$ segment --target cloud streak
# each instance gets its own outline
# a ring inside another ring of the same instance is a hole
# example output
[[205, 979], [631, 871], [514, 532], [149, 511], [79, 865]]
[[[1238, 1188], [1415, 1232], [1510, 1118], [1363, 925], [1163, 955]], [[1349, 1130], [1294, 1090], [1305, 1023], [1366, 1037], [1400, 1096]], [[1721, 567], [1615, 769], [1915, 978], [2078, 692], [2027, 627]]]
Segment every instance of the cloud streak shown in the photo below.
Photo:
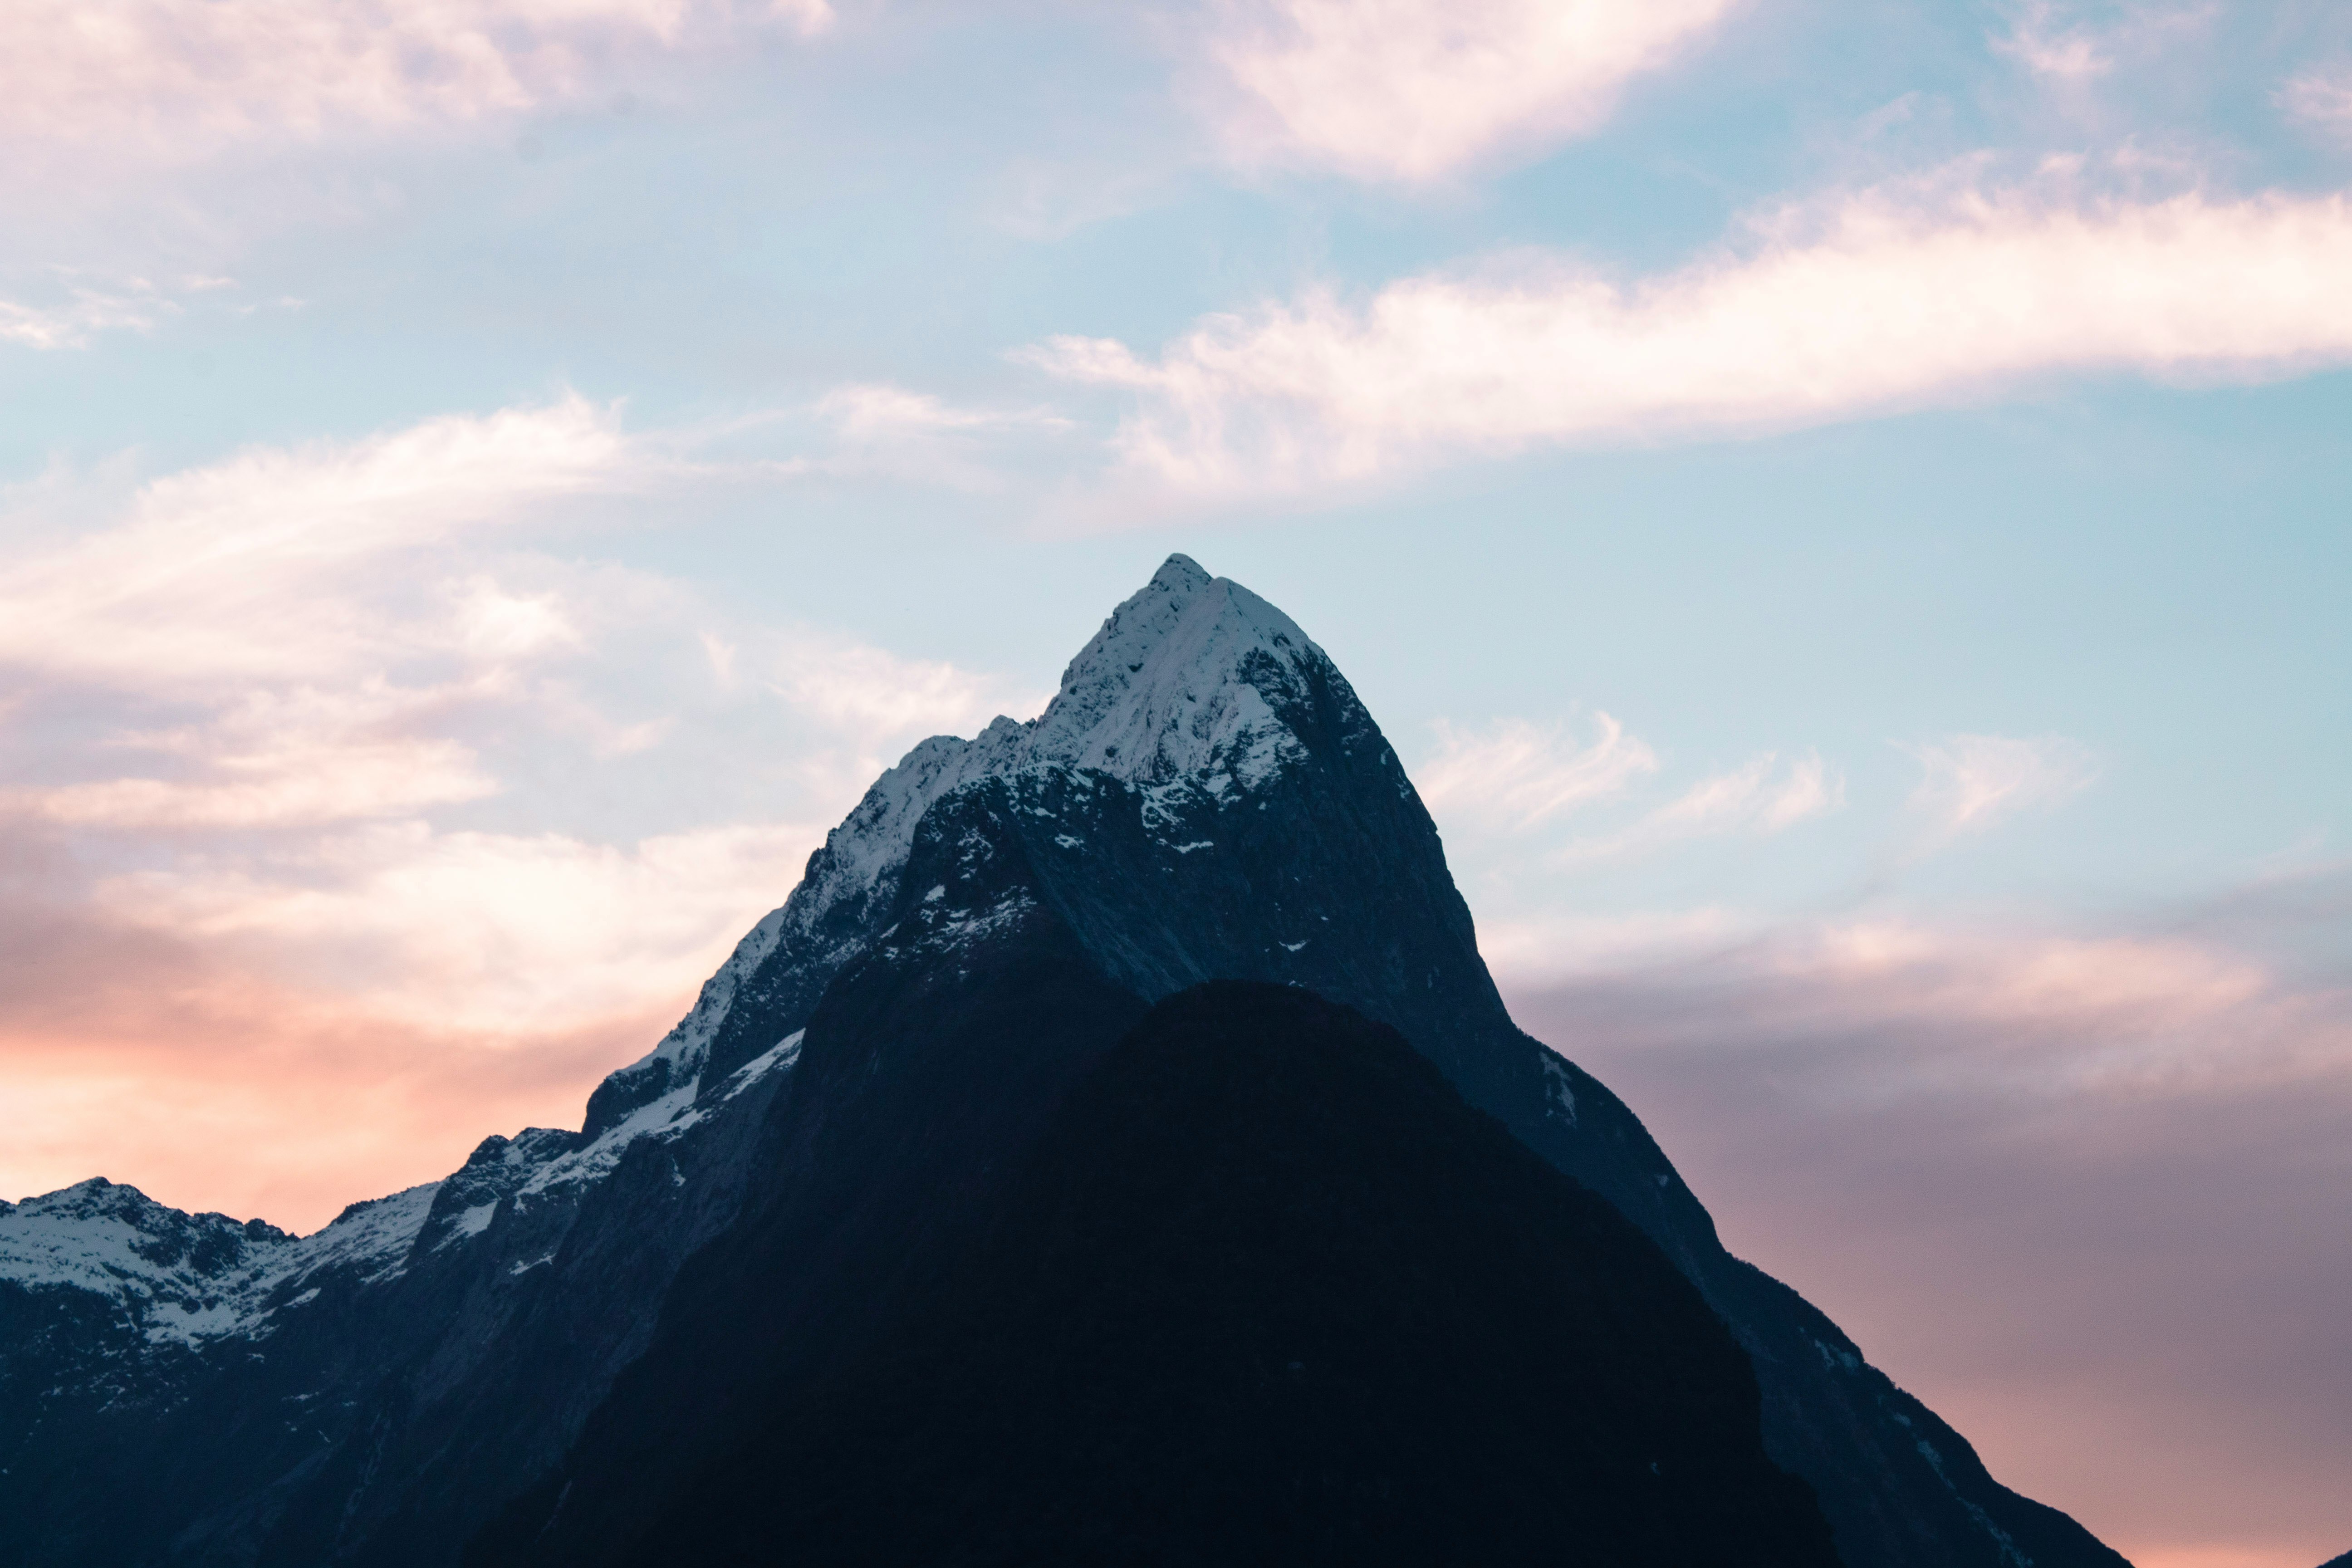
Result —
[[2107, 74], [2114, 67], [2113, 58], [2102, 47], [2100, 39], [2084, 26], [2067, 26], [2051, 0], [2027, 0], [2011, 10], [2009, 32], [1991, 40], [1995, 51], [2014, 58], [2034, 74], [2073, 81], [2090, 80]]
[[1659, 766], [1654, 752], [1605, 711], [1593, 714], [1591, 741], [1581, 745], [1562, 727], [1544, 728], [1517, 718], [1499, 721], [1479, 731], [1438, 722], [1439, 753], [1416, 770], [1419, 793], [1434, 814], [1448, 819], [1462, 817], [1507, 831], [1527, 830], [1590, 804], [1615, 797]]
[[1922, 778], [1906, 803], [1929, 848], [1966, 834], [1979, 831], [2021, 810], [2050, 807], [2088, 787], [2096, 775], [2095, 764], [2086, 747], [2063, 737], [2022, 738], [1962, 733], [1906, 748], [1922, 767]]
[[167, 868], [106, 879], [93, 889], [93, 906], [124, 926], [171, 933], [238, 958], [241, 968], [284, 977], [334, 975], [336, 998], [367, 1016], [415, 1027], [520, 1036], [592, 1028], [611, 1016], [639, 1016], [687, 997], [752, 919], [781, 900], [824, 835], [816, 826], [771, 823], [660, 836], [623, 847], [567, 836], [436, 832], [421, 822], [404, 822], [310, 839], [259, 857], [187, 857]]
[[1217, 7], [1210, 56], [1228, 84], [1212, 110], [1229, 156], [1244, 166], [1287, 165], [1326, 170], [1363, 181], [1423, 185], [1517, 153], [1535, 151], [1592, 129], [1607, 117], [1628, 83], [1675, 60], [1714, 29], [1734, 6], [1731, 0], [1230, 0]]
[[1777, 754], [1767, 752], [1735, 770], [1708, 777], [1619, 832], [1572, 841], [1555, 858], [1563, 865], [1645, 853], [1684, 840], [1735, 835], [1769, 837], [1844, 806], [1844, 782], [1811, 752], [1780, 768]]
[[1751, 246], [1627, 285], [1559, 256], [1518, 256], [1476, 272], [1424, 275], [1392, 283], [1359, 306], [1328, 291], [1204, 321], [1150, 360], [1114, 340], [1058, 337], [1029, 356], [1056, 377], [1122, 392], [1133, 400], [1112, 442], [1121, 480], [1193, 502], [1325, 497], [1400, 478], [1444, 462], [1549, 445], [1638, 442], [1764, 433], [1987, 396], [2038, 377], [2124, 372], [2165, 379], [2275, 378], [2352, 361], [2352, 205], [2340, 195], [2069, 203], [1999, 191], [1935, 195], [1906, 186], [1866, 191], [1812, 215], [1790, 213], [1759, 225]]
[[0, 299], [0, 341], [44, 351], [86, 347], [96, 333], [116, 330], [146, 331], [153, 327], [159, 318], [178, 309], [152, 288], [133, 282], [127, 292], [114, 292], [76, 285], [65, 301], [43, 306]]
[[311, 679], [418, 652], [459, 647], [499, 613], [472, 584], [436, 616], [392, 617], [369, 604], [386, 560], [447, 543], [466, 533], [511, 526], [547, 502], [627, 484], [644, 455], [621, 431], [615, 411], [570, 396], [546, 406], [436, 419], [363, 440], [297, 448], [257, 447], [215, 464], [154, 479], [137, 493], [122, 522], [57, 548], [0, 561], [0, 663], [142, 689], [274, 677]]
[[609, 80], [615, 58], [740, 29], [773, 26], [809, 37], [834, 21], [827, 0], [776, 0], [769, 5], [709, 0], [123, 0], [98, 8], [67, 0], [16, 0], [8, 9], [0, 57], [0, 142], [58, 147], [99, 143], [176, 163], [260, 137], [312, 140], [342, 132], [400, 132], [435, 125], [461, 125], [578, 99]]
[[2333, 69], [2313, 69], [2295, 76], [2281, 87], [2275, 101], [2291, 118], [2336, 137], [2352, 139], [2352, 67], [2338, 66]]

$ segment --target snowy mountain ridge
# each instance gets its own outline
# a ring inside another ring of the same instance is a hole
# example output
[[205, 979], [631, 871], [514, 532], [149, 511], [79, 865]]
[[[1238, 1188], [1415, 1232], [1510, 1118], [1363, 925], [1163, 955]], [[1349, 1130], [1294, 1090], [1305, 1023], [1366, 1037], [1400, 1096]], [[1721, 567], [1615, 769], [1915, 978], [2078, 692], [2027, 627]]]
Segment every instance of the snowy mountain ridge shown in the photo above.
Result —
[[135, 1187], [94, 1178], [59, 1191], [0, 1206], [0, 1279], [29, 1290], [76, 1289], [108, 1300], [151, 1345], [193, 1345], [236, 1333], [267, 1334], [271, 1316], [310, 1278], [329, 1268], [348, 1269], [367, 1283], [392, 1275], [421, 1232], [440, 1184], [428, 1184], [347, 1209], [331, 1224], [308, 1237], [293, 1237], [258, 1219], [240, 1222], [218, 1214], [188, 1215], [153, 1201]]
[[82, 1289], [111, 1301], [153, 1345], [193, 1345], [236, 1335], [260, 1337], [310, 1276], [334, 1267], [370, 1285], [397, 1277], [412, 1250], [440, 1251], [484, 1233], [504, 1203], [526, 1203], [603, 1181], [638, 1139], [676, 1139], [770, 1070], [790, 1071], [800, 1034], [778, 1041], [703, 1092], [708, 1052], [740, 984], [782, 947], [803, 949], [802, 963], [829, 973], [869, 943], [862, 916], [891, 897], [921, 816], [939, 800], [982, 779], [1081, 767], [1141, 784], [1147, 820], [1176, 792], [1229, 800], [1305, 752], [1267, 699], [1294, 691], [1301, 667], [1328, 658], [1289, 617], [1254, 594], [1177, 554], [1117, 608], [1066, 668], [1056, 695], [1039, 717], [1022, 723], [1001, 716], [974, 738], [929, 737], [879, 777], [818, 852], [787, 902], [757, 923], [705, 985], [690, 1013], [644, 1058], [610, 1075], [582, 1132], [536, 1128], [487, 1141], [452, 1177], [352, 1207], [319, 1233], [297, 1238], [262, 1222], [184, 1214], [100, 1177], [0, 1209], [0, 1279], [30, 1290]]
[[[611, 1114], [624, 1114], [697, 1083], [739, 988], [782, 949], [828, 973], [866, 946], [857, 914], [888, 900], [919, 822], [936, 802], [981, 780], [1052, 767], [1087, 769], [1143, 786], [1148, 814], [1165, 799], [1159, 792], [1197, 790], [1222, 803], [1256, 788], [1285, 764], [1303, 762], [1306, 748], [1276, 711], [1276, 702], [1296, 696], [1307, 666], [1330, 667], [1328, 656], [1285, 613], [1230, 579], [1214, 577], [1181, 553], [1171, 555], [1141, 589], [1119, 605], [1066, 668], [1055, 695], [1038, 717], [1024, 722], [1000, 716], [972, 739], [937, 735], [920, 742], [878, 779], [811, 859], [805, 878], [782, 906], [755, 925], [703, 988], [693, 1009], [646, 1057], [612, 1075]], [[592, 1110], [591, 1130], [601, 1130], [607, 1118]]]

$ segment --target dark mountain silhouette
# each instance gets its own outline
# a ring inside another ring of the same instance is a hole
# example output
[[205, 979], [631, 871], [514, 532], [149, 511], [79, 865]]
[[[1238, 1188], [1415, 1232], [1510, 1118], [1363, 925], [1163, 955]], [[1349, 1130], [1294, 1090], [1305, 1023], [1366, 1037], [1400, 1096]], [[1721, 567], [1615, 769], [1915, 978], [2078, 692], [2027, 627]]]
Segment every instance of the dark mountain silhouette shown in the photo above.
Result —
[[[604, 1539], [630, 1542], [610, 1560], [651, 1566], [713, 1562], [1533, 1563], [1537, 1563], [1833, 1564], [1829, 1531], [1805, 1487], [1763, 1458], [1758, 1394], [1746, 1359], [1693, 1288], [1614, 1208], [1545, 1164], [1458, 1096], [1397, 1034], [1299, 989], [1223, 981], [1163, 1000], [1085, 1074], [972, 1218], [972, 1240], [890, 1331], [742, 1404], [740, 1425], [660, 1517]], [[774, 1256], [666, 1331], [746, 1367], [760, 1363], [761, 1302], [784, 1287]], [[529, 1561], [575, 1563], [610, 1522], [542, 1534]], [[655, 1398], [658, 1351], [624, 1387]]]
[[[2067, 1518], [1998, 1486], [1958, 1435], [1893, 1384], [1798, 1294], [1724, 1252], [1705, 1211], [1630, 1110], [1597, 1081], [1513, 1026], [1487, 974], [1433, 823], [1379, 730], [1331, 661], [1278, 610], [1177, 556], [1104, 625], [1039, 720], [925, 742], [882, 777], [814, 858], [792, 899], [751, 931], [668, 1039], [596, 1090], [584, 1128], [490, 1140], [449, 1180], [355, 1210], [303, 1239], [69, 1188], [0, 1215], [0, 1563], [434, 1563], [624, 1560], [655, 1528], [757, 1529], [758, 1510], [803, 1508], [812, 1493], [728, 1486], [760, 1453], [819, 1465], [898, 1441], [933, 1477], [974, 1461], [1010, 1380], [1051, 1347], [1011, 1334], [986, 1356], [939, 1329], [960, 1300], [999, 1320], [1081, 1310], [1079, 1296], [1034, 1297], [1006, 1259], [1058, 1258], [1052, 1226], [1105, 1214], [1019, 1184], [1083, 1140], [1064, 1120], [1153, 1005], [1210, 981], [1251, 981], [1311, 992], [1396, 1032], [1534, 1157], [1608, 1202], [1641, 1238], [1619, 1290], [1669, 1263], [1726, 1328], [1755, 1378], [1763, 1457], [1808, 1484], [1849, 1568], [2069, 1567], [2122, 1562]], [[1070, 1385], [1144, 1393], [1150, 1369], [1105, 1366], [1113, 1329], [1067, 1333]], [[1340, 1471], [1396, 1478], [1410, 1452], [1367, 1432]], [[1332, 1281], [1355, 1266], [1410, 1276], [1409, 1228], [1390, 1255], [1321, 1258]], [[853, 1418], [847, 1388], [900, 1403], [900, 1436]], [[1544, 1439], [1573, 1446], [1618, 1428], [1603, 1400]], [[1089, 1430], [1066, 1423], [995, 1434], [1008, 1457]], [[1233, 1369], [1199, 1345], [1202, 1398], [1239, 1397]], [[1331, 1188], [1369, 1215], [1401, 1194], [1378, 1184]], [[1712, 1374], [1685, 1409], [1721, 1409], [1729, 1386]], [[908, 1366], [943, 1367], [952, 1342], [966, 1370], [909, 1384]], [[1254, 1126], [1272, 1140], [1284, 1098], [1272, 1084]], [[1126, 1475], [1108, 1459], [1086, 1484], [1109, 1498]], [[1330, 1403], [1299, 1409], [1300, 1432], [1339, 1420]], [[1492, 1371], [1472, 1344], [1459, 1364], [1471, 1387]], [[1756, 1481], [1754, 1529], [1784, 1517]]]

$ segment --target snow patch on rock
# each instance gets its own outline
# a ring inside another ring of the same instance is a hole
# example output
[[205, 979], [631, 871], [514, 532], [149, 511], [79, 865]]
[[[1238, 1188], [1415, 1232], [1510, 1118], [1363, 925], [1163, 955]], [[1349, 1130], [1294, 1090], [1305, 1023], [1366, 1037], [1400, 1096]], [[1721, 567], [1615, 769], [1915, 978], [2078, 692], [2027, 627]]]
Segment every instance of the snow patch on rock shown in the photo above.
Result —
[[[370, 1204], [354, 1205], [321, 1231], [297, 1238], [258, 1221], [240, 1222], [217, 1214], [191, 1215], [155, 1202], [135, 1188], [97, 1178], [0, 1210], [0, 1281], [31, 1292], [71, 1289], [93, 1293], [114, 1302], [152, 1345], [194, 1346], [230, 1335], [265, 1331], [273, 1296], [331, 1269], [344, 1269], [365, 1284], [396, 1277], [422, 1227], [439, 1184], [429, 1184]], [[320, 1294], [315, 1287], [287, 1304], [305, 1304]]]
[[526, 1196], [604, 1179], [619, 1163], [628, 1146], [643, 1136], [672, 1140], [702, 1121], [713, 1106], [732, 1099], [772, 1071], [790, 1068], [797, 1058], [804, 1031], [796, 1031], [729, 1076], [709, 1105], [698, 1106], [700, 1085], [698, 1076], [639, 1108], [584, 1146], [546, 1163], [520, 1190]]

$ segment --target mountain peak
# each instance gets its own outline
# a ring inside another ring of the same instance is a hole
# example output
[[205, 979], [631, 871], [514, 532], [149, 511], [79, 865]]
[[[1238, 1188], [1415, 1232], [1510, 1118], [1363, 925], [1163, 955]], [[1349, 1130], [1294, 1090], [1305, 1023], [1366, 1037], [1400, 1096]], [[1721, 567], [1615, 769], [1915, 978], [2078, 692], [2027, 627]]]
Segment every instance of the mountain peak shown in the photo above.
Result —
[[1139, 783], [1160, 784], [1188, 773], [1254, 780], [1297, 746], [1267, 703], [1267, 686], [1286, 687], [1296, 664], [1325, 657], [1289, 616], [1229, 578], [1213, 577], [1185, 554], [1171, 554], [1142, 589], [1120, 604], [1067, 668], [1056, 695], [1025, 740], [1024, 758], [1097, 768]]
[[1284, 715], [1298, 711], [1316, 666], [1328, 670], [1329, 659], [1286, 614], [1230, 579], [1213, 576], [1187, 555], [1169, 555], [1142, 588], [1119, 604], [1072, 661], [1043, 714], [1024, 723], [1000, 717], [971, 739], [939, 735], [922, 741], [879, 777], [811, 860], [806, 877], [786, 903], [755, 926], [705, 986], [693, 1009], [647, 1057], [611, 1076], [590, 1104], [587, 1131], [601, 1134], [632, 1110], [698, 1076], [740, 984], [782, 951], [829, 950], [825, 974], [862, 944], [850, 912], [885, 897], [907, 859], [917, 825], [932, 805], [970, 784], [1044, 765], [1091, 769], [1149, 788], [1187, 781], [1222, 806], [1263, 785], [1285, 766], [1307, 760], [1307, 746]]
[[1196, 592], [1215, 580], [1191, 557], [1181, 552], [1171, 552], [1154, 575], [1149, 587], [1165, 588], [1171, 591]]

